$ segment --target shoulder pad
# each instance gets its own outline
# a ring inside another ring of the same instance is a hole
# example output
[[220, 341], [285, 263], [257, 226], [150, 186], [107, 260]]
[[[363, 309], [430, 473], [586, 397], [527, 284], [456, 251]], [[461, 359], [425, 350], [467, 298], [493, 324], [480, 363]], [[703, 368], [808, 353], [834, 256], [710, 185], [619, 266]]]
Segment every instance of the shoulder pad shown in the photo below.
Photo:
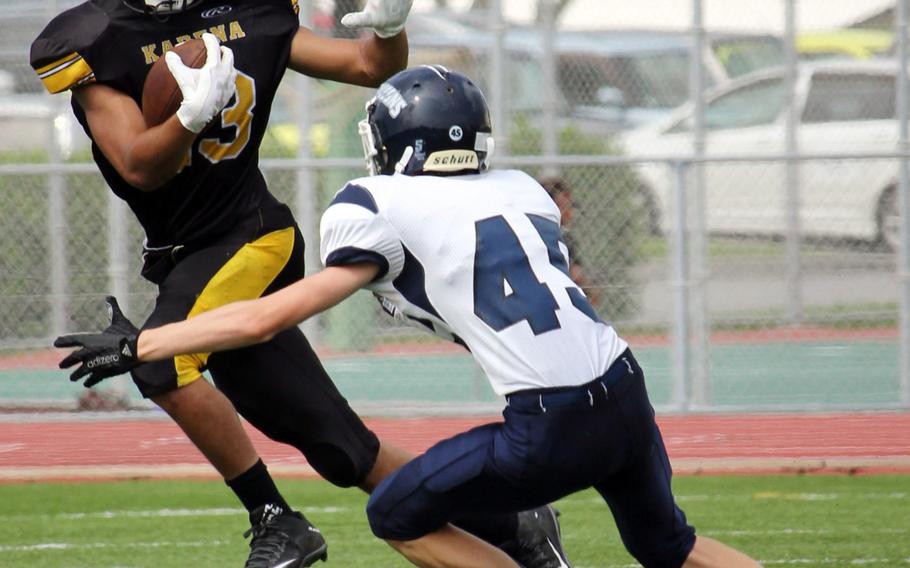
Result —
[[49, 92], [58, 93], [79, 85], [95, 81], [95, 74], [89, 62], [93, 48], [109, 25], [109, 16], [101, 9], [92, 3], [86, 2], [59, 15], [48, 24], [31, 46], [30, 63]]
[[342, 203], [357, 205], [375, 214], [379, 212], [378, 206], [373, 196], [367, 188], [362, 185], [354, 183], [348, 183], [345, 187], [336, 194], [329, 206]]

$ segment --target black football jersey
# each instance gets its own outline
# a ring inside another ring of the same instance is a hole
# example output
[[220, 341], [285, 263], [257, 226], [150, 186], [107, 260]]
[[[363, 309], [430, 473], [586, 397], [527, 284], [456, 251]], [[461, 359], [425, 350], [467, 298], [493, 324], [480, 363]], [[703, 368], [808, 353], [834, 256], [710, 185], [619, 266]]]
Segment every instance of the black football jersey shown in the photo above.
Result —
[[[151, 66], [178, 43], [211, 32], [233, 51], [238, 72], [237, 93], [211, 125], [196, 138], [186, 165], [177, 176], [156, 191], [143, 192], [127, 184], [93, 143], [93, 156], [111, 189], [128, 203], [144, 228], [151, 246], [186, 245], [205, 242], [224, 233], [259, 206], [275, 203], [258, 168], [258, 148], [264, 135], [276, 90], [287, 66], [292, 38], [298, 29], [297, 0], [208, 0], [188, 11], [162, 19], [130, 9], [119, 0], [91, 0], [66, 11], [50, 22], [31, 46], [31, 63], [49, 92], [56, 93], [89, 83], [103, 83], [127, 94], [141, 105], [143, 85]], [[73, 111], [90, 138], [85, 114], [73, 98]]]

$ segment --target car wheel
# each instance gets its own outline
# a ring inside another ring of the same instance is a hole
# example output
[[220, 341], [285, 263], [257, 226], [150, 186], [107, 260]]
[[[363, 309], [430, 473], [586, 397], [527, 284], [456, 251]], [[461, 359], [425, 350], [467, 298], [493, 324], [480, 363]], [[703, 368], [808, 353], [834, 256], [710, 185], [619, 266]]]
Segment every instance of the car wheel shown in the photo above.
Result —
[[899, 250], [900, 246], [900, 213], [898, 207], [898, 196], [896, 188], [892, 186], [885, 190], [880, 198], [877, 213], [878, 241], [884, 248], [891, 252], [895, 252]]

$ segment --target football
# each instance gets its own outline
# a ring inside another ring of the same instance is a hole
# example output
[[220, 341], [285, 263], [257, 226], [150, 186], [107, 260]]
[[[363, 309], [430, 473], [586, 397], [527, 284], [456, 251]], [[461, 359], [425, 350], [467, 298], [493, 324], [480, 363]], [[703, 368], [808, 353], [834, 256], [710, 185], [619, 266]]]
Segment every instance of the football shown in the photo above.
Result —
[[[182, 101], [182, 94], [166, 63], [165, 59], [162, 55], [152, 66], [144, 82], [141, 107], [146, 126], [150, 128], [159, 125], [175, 114]], [[177, 53], [185, 65], [192, 68], [200, 68], [206, 62], [206, 48], [204, 42], [200, 39], [192, 39], [176, 46], [173, 51]]]

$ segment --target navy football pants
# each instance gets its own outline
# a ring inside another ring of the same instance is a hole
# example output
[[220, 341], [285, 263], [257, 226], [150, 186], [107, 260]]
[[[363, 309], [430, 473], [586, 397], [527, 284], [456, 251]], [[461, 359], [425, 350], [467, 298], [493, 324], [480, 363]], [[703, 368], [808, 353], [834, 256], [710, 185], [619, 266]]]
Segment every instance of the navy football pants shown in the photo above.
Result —
[[391, 540], [412, 540], [433, 532], [454, 519], [467, 516], [518, 511], [537, 507], [593, 486], [608, 503], [626, 548], [644, 567], [679, 568], [695, 544], [694, 529], [686, 523], [685, 515], [675, 504], [671, 490], [671, 468], [646, 390], [642, 371], [628, 350], [602, 378], [581, 387], [524, 392], [510, 396], [503, 423], [484, 425], [440, 442], [384, 480], [371, 495], [366, 513], [375, 536]]

